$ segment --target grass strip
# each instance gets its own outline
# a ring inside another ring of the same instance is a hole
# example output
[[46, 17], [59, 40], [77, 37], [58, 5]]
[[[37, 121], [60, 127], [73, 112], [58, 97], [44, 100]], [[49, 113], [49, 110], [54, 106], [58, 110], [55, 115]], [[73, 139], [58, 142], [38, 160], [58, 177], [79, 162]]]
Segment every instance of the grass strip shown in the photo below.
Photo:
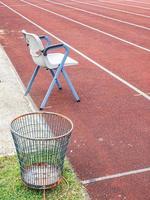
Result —
[[[39, 190], [35, 190], [31, 189], [24, 185], [22, 181], [21, 181], [19, 165], [16, 156], [8, 156], [6, 157], [0, 157], [0, 200], [42, 200], [43, 191]], [[66, 179], [62, 181], [60, 185], [58, 185], [55, 189], [51, 189], [46, 191], [46, 199], [49, 200], [84, 200], [88, 197], [86, 197], [86, 193], [84, 188], [79, 182], [68, 161], [65, 161], [64, 167], [64, 171], [63, 175]], [[69, 188], [68, 190], [68, 186], [69, 184]]]

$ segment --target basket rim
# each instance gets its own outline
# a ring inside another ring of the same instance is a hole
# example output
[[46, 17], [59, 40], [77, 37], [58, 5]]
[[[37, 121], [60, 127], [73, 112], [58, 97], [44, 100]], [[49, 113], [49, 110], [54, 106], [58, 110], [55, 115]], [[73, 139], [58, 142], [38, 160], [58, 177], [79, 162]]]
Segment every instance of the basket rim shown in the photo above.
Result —
[[[10, 124], [10, 130], [13, 134], [14, 133], [20, 137], [27, 139], [39, 141], [52, 140], [59, 139], [64, 137], [68, 135], [72, 132], [74, 125], [73, 127], [73, 123], [69, 118], [62, 114], [54, 112], [31, 112], [24, 114], [17, 117], [12, 120]], [[62, 135], [49, 138], [37, 138], [27, 137], [22, 135], [17, 132], [12, 128], [12, 124], [18, 119], [25, 116], [31, 115], [35, 115], [37, 114], [49, 114], [56, 115], [60, 117], [64, 118], [68, 121], [69, 121], [71, 125], [71, 129], [69, 131]]]

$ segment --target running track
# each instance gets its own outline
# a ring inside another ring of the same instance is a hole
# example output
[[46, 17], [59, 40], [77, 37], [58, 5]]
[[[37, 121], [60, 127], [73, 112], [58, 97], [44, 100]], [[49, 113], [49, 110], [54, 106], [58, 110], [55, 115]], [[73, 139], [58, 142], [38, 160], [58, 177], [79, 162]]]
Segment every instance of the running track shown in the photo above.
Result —
[[[26, 85], [32, 73], [34, 66], [29, 56], [20, 31], [23, 29], [40, 34], [50, 34], [54, 42], [62, 41], [68, 44], [71, 49], [71, 56], [78, 60], [80, 64], [76, 67], [68, 68], [69, 74], [81, 98], [81, 103], [75, 103], [63, 79], [61, 81], [64, 89], [60, 92], [55, 88], [51, 97], [45, 110], [50, 111], [58, 112], [66, 115], [72, 119], [75, 126], [68, 152], [69, 159], [83, 184], [85, 185], [92, 200], [150, 200], [150, 158], [149, 154], [150, 146], [150, 71], [149, 63], [150, 59], [150, 0], [144, 0], [140, 1], [136, 0], [63, 0], [48, 1], [42, 0], [2, 0], [0, 3], [0, 43], [4, 46], [25, 86]], [[37, 106], [39, 106], [50, 82], [50, 78], [48, 73], [42, 70], [36, 80], [31, 92], [32, 97]]]

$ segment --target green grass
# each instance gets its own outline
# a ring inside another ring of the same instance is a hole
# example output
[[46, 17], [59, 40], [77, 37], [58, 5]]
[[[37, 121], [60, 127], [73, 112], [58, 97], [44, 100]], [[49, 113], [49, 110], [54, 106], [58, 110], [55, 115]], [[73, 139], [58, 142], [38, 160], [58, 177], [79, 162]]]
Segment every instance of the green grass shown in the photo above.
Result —
[[[20, 177], [19, 165], [15, 156], [9, 156], [7, 157], [1, 157], [0, 160], [0, 200], [42, 200], [42, 196], [43, 192], [42, 191], [30, 189], [23, 184]], [[85, 189], [81, 185], [77, 179], [77, 178], [67, 161], [65, 161], [64, 172], [63, 176], [64, 176], [68, 183], [67, 185], [65, 181], [63, 180], [61, 184], [56, 187], [55, 189], [47, 190], [46, 193], [46, 200], [85, 200], [86, 198]], [[67, 188], [69, 184], [69, 189]]]

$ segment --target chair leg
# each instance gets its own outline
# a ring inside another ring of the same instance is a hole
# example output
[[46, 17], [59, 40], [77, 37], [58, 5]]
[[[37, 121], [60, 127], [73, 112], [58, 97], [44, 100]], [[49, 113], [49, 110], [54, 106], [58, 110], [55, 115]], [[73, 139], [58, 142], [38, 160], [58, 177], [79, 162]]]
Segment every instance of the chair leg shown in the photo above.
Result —
[[55, 84], [56, 84], [57, 79], [61, 71], [62, 67], [60, 66], [57, 70], [53, 79], [50, 85], [44, 98], [41, 104], [40, 109], [40, 110], [44, 110], [43, 109], [45, 106], [51, 93], [53, 89]]
[[69, 78], [68, 74], [67, 73], [64, 69], [63, 67], [62, 72], [62, 73], [69, 87], [72, 92], [72, 93], [75, 98], [77, 102], [80, 102], [80, 99], [71, 81]]
[[[58, 79], [56, 79], [56, 83], [58, 87], [59, 91], [60, 89], [61, 91], [62, 87]], [[51, 68], [50, 71], [54, 79], [55, 74], [53, 70]]]
[[38, 65], [35, 69], [29, 82], [25, 93], [25, 96], [28, 94], [31, 89], [33, 82], [39, 70], [40, 66]]

